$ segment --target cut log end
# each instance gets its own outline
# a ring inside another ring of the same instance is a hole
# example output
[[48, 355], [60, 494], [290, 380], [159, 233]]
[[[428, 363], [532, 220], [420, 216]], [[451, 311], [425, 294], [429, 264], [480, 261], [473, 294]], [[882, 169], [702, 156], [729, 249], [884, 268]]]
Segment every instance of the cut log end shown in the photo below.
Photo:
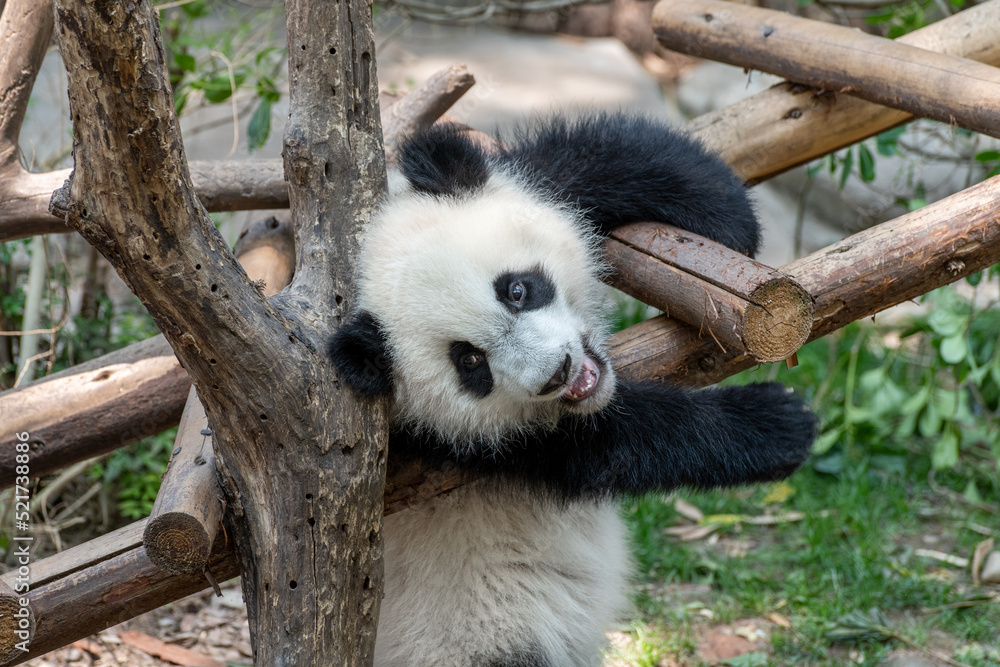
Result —
[[808, 339], [813, 321], [813, 302], [808, 293], [792, 279], [783, 276], [765, 283], [752, 292], [745, 312], [743, 326], [743, 339], [747, 352], [760, 362], [772, 362], [784, 360], [792, 356]]
[[158, 567], [172, 574], [189, 574], [202, 571], [211, 554], [212, 540], [214, 536], [207, 534], [202, 523], [188, 513], [182, 512], [169, 512], [157, 516], [149, 521], [144, 532], [143, 541], [148, 558]]
[[[17, 632], [27, 630], [30, 637], [34, 636], [34, 617], [29, 607], [22, 608], [18, 600], [18, 595], [8, 586], [0, 581], [0, 664], [4, 664], [23, 653], [17, 646], [18, 641], [22, 641]], [[26, 612], [27, 617], [23, 617]]]

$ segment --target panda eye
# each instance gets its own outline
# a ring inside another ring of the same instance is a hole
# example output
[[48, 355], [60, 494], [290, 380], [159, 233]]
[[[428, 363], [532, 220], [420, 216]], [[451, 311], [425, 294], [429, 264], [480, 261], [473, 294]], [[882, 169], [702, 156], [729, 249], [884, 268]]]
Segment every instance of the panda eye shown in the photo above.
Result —
[[521, 282], [514, 282], [510, 284], [508, 291], [508, 299], [514, 303], [519, 303], [524, 299], [526, 291], [524, 284]]
[[460, 361], [461, 365], [467, 370], [473, 370], [482, 364], [486, 358], [481, 352], [470, 352], [461, 356]]

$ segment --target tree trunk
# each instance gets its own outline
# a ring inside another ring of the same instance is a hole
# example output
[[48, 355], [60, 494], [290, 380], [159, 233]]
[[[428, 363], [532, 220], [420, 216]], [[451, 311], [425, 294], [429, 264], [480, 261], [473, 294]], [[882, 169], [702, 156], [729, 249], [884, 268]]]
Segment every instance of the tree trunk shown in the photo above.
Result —
[[373, 212], [385, 182], [374, 70], [370, 6], [347, 3], [288, 4], [291, 111], [284, 152], [296, 241], [297, 270], [293, 285], [269, 302], [246, 276], [196, 197], [184, 156], [153, 9], [148, 2], [56, 0], [55, 11], [60, 49], [67, 67], [74, 132], [74, 172], [66, 186], [53, 195], [52, 209], [101, 251], [150, 311], [198, 390], [213, 431], [221, 479], [228, 506], [228, 537], [236, 544], [247, 602], [256, 665], [360, 665], [371, 661], [381, 592], [381, 530], [386, 424], [381, 405], [359, 405], [338, 384], [325, 350], [328, 336], [351, 306], [352, 262], [360, 224]]

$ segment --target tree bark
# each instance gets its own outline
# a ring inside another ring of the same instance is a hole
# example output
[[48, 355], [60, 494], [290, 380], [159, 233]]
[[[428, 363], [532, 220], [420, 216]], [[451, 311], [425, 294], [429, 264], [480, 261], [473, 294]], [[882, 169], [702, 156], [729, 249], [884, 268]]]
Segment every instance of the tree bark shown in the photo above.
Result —
[[[189, 392], [173, 452], [143, 534], [143, 542], [149, 559], [166, 571], [178, 574], [200, 572], [208, 562], [224, 510], [223, 498], [216, 474], [216, 461], [207, 415], [193, 387]], [[244, 229], [236, 245], [235, 252], [248, 276], [262, 285], [262, 294], [267, 297], [272, 296], [291, 283], [294, 270], [294, 239], [290, 224], [272, 217], [257, 222]]]
[[[292, 107], [284, 151], [297, 244], [296, 278], [288, 290], [268, 301], [245, 275], [195, 196], [184, 158], [153, 8], [147, 3], [101, 1], [79, 4], [56, 0], [55, 11], [61, 52], [67, 65], [74, 130], [74, 171], [68, 185], [53, 195], [52, 208], [104, 254], [151, 313], [197, 388], [214, 433], [220, 474], [228, 505], [228, 534], [238, 549], [257, 665], [363, 664], [371, 660], [381, 588], [381, 518], [385, 456], [385, 419], [379, 405], [359, 406], [337, 383], [325, 350], [327, 336], [350, 305], [351, 264], [359, 224], [373, 211], [385, 181], [372, 56], [370, 7], [320, 2], [316, 8], [288, 6]], [[310, 75], [315, 86], [300, 85]]]
[[970, 60], [948, 56], [871, 35], [853, 29], [792, 16], [785, 13], [717, 0], [660, 0], [653, 13], [653, 28], [662, 46], [689, 54], [775, 74], [796, 82], [836, 93], [846, 93], [886, 106], [993, 136], [1000, 136], [1000, 109], [993, 103], [1000, 95], [1000, 70]]

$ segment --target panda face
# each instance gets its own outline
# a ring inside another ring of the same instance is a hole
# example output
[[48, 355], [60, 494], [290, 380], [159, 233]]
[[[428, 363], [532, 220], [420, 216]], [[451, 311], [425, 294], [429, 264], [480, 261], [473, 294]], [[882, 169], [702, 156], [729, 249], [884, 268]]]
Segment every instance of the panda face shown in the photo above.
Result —
[[359, 260], [359, 308], [373, 315], [386, 339], [391, 365], [397, 418], [409, 426], [432, 431], [456, 445], [471, 441], [496, 445], [513, 433], [540, 426], [550, 426], [567, 413], [589, 413], [605, 406], [614, 392], [614, 376], [605, 352], [607, 333], [604, 316], [608, 293], [599, 276], [603, 269], [594, 237], [572, 209], [533, 191], [512, 174], [493, 172], [483, 187], [459, 196], [434, 196], [412, 190], [405, 182], [393, 178], [391, 199], [367, 230]]

